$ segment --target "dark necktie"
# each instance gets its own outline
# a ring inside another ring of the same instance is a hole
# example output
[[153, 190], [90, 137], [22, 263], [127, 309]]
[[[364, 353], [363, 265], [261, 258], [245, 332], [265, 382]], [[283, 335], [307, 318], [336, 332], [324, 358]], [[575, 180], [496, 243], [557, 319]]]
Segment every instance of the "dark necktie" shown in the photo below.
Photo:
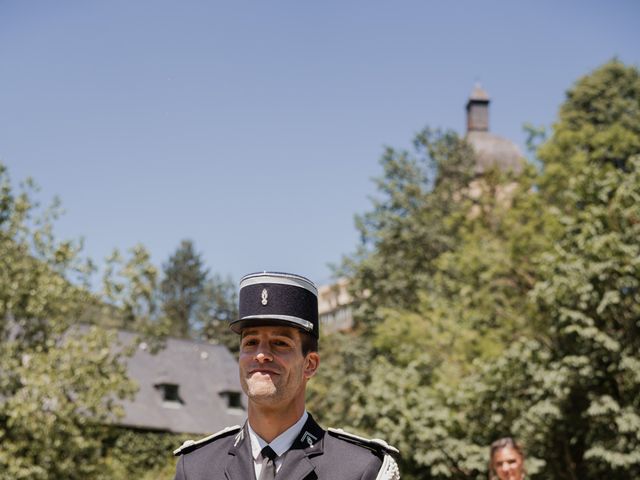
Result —
[[275, 480], [276, 470], [275, 459], [277, 458], [277, 454], [275, 452], [271, 447], [267, 445], [262, 449], [261, 454], [263, 458], [262, 468], [259, 480]]

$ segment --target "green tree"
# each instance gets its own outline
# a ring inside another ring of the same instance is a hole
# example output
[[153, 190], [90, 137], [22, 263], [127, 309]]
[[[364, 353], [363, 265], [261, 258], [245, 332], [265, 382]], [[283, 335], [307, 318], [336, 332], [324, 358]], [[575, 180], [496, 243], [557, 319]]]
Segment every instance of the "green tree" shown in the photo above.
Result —
[[56, 240], [53, 234], [53, 223], [58, 213], [57, 204], [43, 211], [35, 201], [36, 189], [30, 180], [15, 192], [5, 167], [0, 164], [0, 373], [0, 471], [5, 479], [72, 479], [109, 477], [102, 444], [108, 433], [105, 424], [118, 417], [119, 411], [117, 400], [131, 395], [135, 388], [127, 379], [119, 350], [113, 349], [114, 335], [96, 327], [85, 329], [77, 328], [73, 323], [98, 302], [87, 288], [91, 265], [79, 259], [80, 244]]
[[[547, 476], [559, 479], [597, 478], [630, 479], [640, 477], [640, 369], [640, 131], [640, 71], [613, 60], [580, 80], [569, 92], [549, 141], [538, 150], [544, 166], [538, 194], [561, 226], [550, 249], [538, 256], [537, 280], [529, 297], [535, 309], [534, 318], [540, 335], [533, 349], [528, 342], [516, 343], [508, 355], [532, 359], [525, 368], [530, 372], [530, 381], [523, 385], [521, 374], [505, 363], [486, 369], [485, 384], [491, 384], [491, 377], [500, 378], [504, 394], [513, 398], [504, 413], [545, 463], [542, 471]], [[537, 349], [535, 357], [526, 352]]]
[[160, 290], [164, 315], [168, 318], [172, 326], [170, 331], [173, 335], [185, 338], [190, 335], [197, 311], [202, 300], [205, 289], [205, 283], [209, 272], [204, 266], [201, 255], [197, 253], [191, 240], [183, 240], [180, 245], [163, 266], [163, 278], [160, 284]]
[[[329, 422], [386, 439], [399, 447], [404, 454], [400, 462], [404, 478], [470, 478], [484, 469], [484, 449], [464, 440], [464, 418], [452, 408], [449, 392], [462, 374], [469, 370], [472, 359], [480, 352], [484, 355], [495, 352], [502, 337], [492, 330], [499, 307], [484, 296], [497, 287], [504, 291], [503, 310], [513, 309], [510, 299], [519, 282], [506, 282], [504, 277], [515, 276], [502, 261], [510, 255], [502, 251], [499, 237], [491, 244], [486, 243], [487, 232], [497, 232], [496, 221], [506, 208], [493, 209], [483, 203], [495, 203], [495, 194], [478, 197], [469, 189], [475, 160], [471, 148], [453, 133], [434, 132], [427, 129], [415, 138], [415, 154], [388, 149], [382, 159], [384, 175], [376, 182], [382, 195], [374, 204], [373, 210], [358, 219], [364, 242], [355, 257], [346, 260], [345, 266], [352, 279], [353, 290], [360, 302], [356, 311], [357, 337], [338, 335], [323, 343], [324, 366], [313, 385], [312, 403]], [[485, 189], [489, 191], [502, 177], [494, 171], [494, 180], [486, 178]]]
[[345, 258], [340, 275], [352, 278], [351, 291], [357, 301], [356, 320], [364, 325], [372, 325], [380, 320], [378, 307], [412, 309], [416, 304], [418, 292], [426, 288], [434, 271], [432, 261], [441, 254], [454, 248], [457, 240], [456, 231], [464, 221], [468, 204], [464, 189], [473, 177], [474, 156], [470, 147], [452, 131], [443, 132], [425, 129], [414, 138], [414, 152], [387, 148], [381, 160], [384, 175], [375, 181], [381, 196], [373, 200], [373, 210], [356, 218], [356, 228], [360, 231], [361, 243], [354, 256]]
[[486, 478], [487, 445], [495, 438], [510, 434], [523, 440], [529, 452], [527, 467], [530, 477], [563, 479], [602, 478], [627, 479], [639, 477], [640, 427], [639, 338], [640, 322], [640, 201], [640, 87], [638, 70], [612, 61], [582, 79], [568, 93], [550, 137], [537, 151], [542, 173], [530, 168], [516, 178], [489, 171], [470, 188], [468, 169], [443, 167], [469, 165], [472, 159], [461, 140], [425, 136], [416, 143], [427, 145], [426, 155], [414, 156], [389, 150], [383, 159], [384, 175], [377, 183], [384, 197], [376, 201], [372, 211], [358, 219], [364, 245], [345, 264], [358, 298], [356, 337], [323, 342], [335, 357], [315, 381], [313, 401], [330, 421], [394, 442], [403, 450], [402, 467], [404, 478]]
[[151, 324], [160, 322], [157, 294], [158, 276], [157, 268], [150, 262], [150, 254], [143, 245], [136, 245], [128, 251], [128, 256], [124, 256], [116, 248], [106, 260], [106, 267], [103, 273], [101, 298], [105, 301], [102, 307], [106, 310], [105, 314], [110, 321], [109, 326], [141, 332], [145, 331]]
[[229, 277], [224, 278], [218, 274], [208, 277], [205, 283], [202, 298], [196, 316], [195, 330], [198, 336], [207, 341], [224, 345], [232, 352], [237, 353], [239, 348], [239, 340], [237, 335], [229, 329], [230, 321], [238, 317], [238, 298], [236, 282]]

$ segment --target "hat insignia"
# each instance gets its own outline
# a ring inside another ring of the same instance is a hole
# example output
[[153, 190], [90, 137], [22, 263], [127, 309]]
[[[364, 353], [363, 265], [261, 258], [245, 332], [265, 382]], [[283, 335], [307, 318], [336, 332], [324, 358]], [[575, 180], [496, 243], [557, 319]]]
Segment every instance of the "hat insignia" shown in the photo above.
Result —
[[265, 287], [262, 291], [261, 296], [261, 301], [262, 305], [266, 306], [268, 303], [268, 293], [266, 288]]

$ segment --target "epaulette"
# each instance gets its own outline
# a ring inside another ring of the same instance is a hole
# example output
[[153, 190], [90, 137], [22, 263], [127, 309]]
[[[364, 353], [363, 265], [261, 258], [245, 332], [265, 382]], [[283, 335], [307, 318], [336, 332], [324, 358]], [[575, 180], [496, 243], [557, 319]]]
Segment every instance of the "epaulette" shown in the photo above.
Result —
[[330, 428], [326, 430], [333, 436], [368, 449], [391, 454], [396, 455], [400, 453], [397, 448], [390, 445], [380, 438], [368, 438], [360, 437], [352, 433], [346, 432], [340, 428]]
[[328, 428], [329, 434], [343, 440], [369, 449], [374, 451], [382, 456], [382, 465], [375, 480], [400, 480], [400, 475], [399, 468], [393, 456], [398, 455], [400, 451], [380, 438], [369, 439], [352, 434], [340, 429]]
[[238, 432], [242, 427], [238, 425], [228, 427], [220, 431], [208, 436], [198, 440], [187, 440], [177, 449], [173, 451], [174, 456], [179, 456], [188, 453], [201, 447], [217, 439], [225, 437]]

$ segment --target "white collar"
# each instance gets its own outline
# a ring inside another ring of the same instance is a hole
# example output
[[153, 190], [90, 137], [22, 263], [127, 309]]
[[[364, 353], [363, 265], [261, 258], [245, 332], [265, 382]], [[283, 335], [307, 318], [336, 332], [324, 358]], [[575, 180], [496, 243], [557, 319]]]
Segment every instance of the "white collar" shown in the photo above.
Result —
[[279, 457], [288, 451], [301, 431], [309, 416], [308, 412], [305, 410], [298, 421], [282, 433], [275, 438], [272, 442], [268, 443], [259, 436], [251, 427], [250, 423], [247, 422], [249, 436], [250, 438], [253, 459], [257, 461], [258, 458], [261, 454], [261, 450], [268, 445], [272, 448]]

